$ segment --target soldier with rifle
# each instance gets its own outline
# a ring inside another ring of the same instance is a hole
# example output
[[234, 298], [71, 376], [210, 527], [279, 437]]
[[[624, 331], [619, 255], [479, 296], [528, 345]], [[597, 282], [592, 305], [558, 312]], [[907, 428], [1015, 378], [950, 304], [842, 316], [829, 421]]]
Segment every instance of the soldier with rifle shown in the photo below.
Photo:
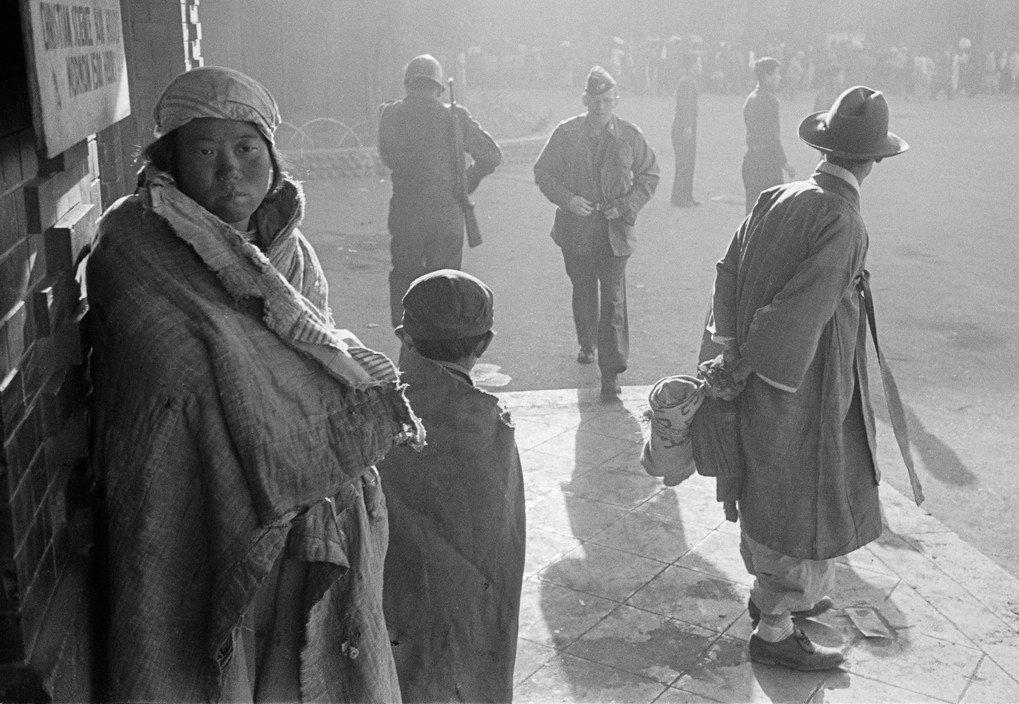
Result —
[[[460, 269], [466, 220], [470, 246], [480, 244], [480, 234], [469, 197], [484, 177], [492, 173], [501, 161], [501, 150], [489, 134], [472, 118], [467, 110], [453, 101], [447, 106], [440, 100], [445, 88], [441, 64], [428, 53], [411, 59], [405, 71], [406, 98], [381, 105], [378, 142], [379, 155], [392, 173], [393, 192], [388, 213], [388, 228], [391, 235], [392, 268], [389, 277], [392, 326], [399, 326], [402, 316], [402, 297], [413, 281], [424, 274], [441, 269]], [[470, 155], [472, 163], [465, 168], [465, 154]]]

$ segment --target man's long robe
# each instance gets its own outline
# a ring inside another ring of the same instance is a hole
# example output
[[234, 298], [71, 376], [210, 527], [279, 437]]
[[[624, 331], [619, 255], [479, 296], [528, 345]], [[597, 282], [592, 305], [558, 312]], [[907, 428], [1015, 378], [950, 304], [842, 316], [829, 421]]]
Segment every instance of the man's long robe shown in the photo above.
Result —
[[766, 190], [733, 239], [725, 256], [718, 264], [713, 299], [714, 336], [734, 339], [742, 358], [754, 373], [737, 401], [747, 469], [739, 504], [741, 526], [752, 539], [788, 556], [820, 560], [846, 554], [879, 537], [881, 530], [873, 414], [869, 401], [865, 349], [867, 325], [856, 286], [864, 270], [868, 238], [859, 210], [859, 194], [849, 183], [819, 170], [808, 180]]

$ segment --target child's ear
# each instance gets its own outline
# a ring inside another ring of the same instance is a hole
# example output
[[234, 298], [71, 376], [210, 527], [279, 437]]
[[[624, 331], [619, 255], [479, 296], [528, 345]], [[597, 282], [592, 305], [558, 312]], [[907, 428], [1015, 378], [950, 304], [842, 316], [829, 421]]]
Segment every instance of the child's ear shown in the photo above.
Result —
[[495, 332], [490, 330], [484, 336], [478, 343], [473, 353], [474, 358], [480, 358], [490, 345], [495, 335]]
[[413, 338], [404, 330], [402, 324], [394, 329], [394, 335], [409, 349], [413, 350], [414, 348]]

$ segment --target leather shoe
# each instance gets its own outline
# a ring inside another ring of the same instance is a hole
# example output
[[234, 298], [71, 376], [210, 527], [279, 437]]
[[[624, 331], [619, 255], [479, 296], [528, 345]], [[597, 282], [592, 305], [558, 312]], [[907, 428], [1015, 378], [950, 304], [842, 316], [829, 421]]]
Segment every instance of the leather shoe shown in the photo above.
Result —
[[583, 364], [589, 364], [594, 362], [596, 357], [594, 349], [587, 347], [581, 347], [577, 356], [577, 362]]
[[793, 634], [778, 642], [772, 643], [752, 635], [749, 644], [749, 657], [755, 663], [771, 665], [779, 665], [801, 671], [816, 671], [834, 668], [842, 664], [845, 658], [839, 649], [814, 644], [804, 632], [798, 628], [794, 628]]
[[[810, 609], [795, 611], [791, 614], [793, 618], [811, 618], [826, 612], [834, 608], [834, 601], [828, 596], [824, 596], [815, 603]], [[748, 599], [748, 611], [754, 627], [760, 620], [761, 616], [761, 612], [758, 606], [754, 603], [752, 599]]]
[[606, 398], [619, 396], [621, 392], [621, 388], [617, 380], [616, 375], [603, 375], [601, 385], [601, 395]]

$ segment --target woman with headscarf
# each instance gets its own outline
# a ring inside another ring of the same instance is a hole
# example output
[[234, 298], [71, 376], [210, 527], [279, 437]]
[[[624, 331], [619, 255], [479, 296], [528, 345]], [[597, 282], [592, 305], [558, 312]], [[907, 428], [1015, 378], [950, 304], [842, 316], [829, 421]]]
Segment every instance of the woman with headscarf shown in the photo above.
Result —
[[206, 66], [180, 75], [169, 84], [154, 109], [157, 140], [148, 147], [136, 192], [118, 201], [103, 217], [87, 269], [87, 287], [94, 334], [94, 397], [93, 462], [106, 496], [109, 566], [108, 697], [116, 701], [399, 701], [400, 694], [382, 611], [382, 576], [389, 524], [374, 465], [393, 444], [422, 444], [424, 432], [406, 402], [391, 361], [336, 330], [327, 302], [327, 284], [313, 249], [296, 228], [303, 214], [303, 191], [282, 170], [272, 136], [281, 119], [274, 99], [258, 82], [235, 70]]

